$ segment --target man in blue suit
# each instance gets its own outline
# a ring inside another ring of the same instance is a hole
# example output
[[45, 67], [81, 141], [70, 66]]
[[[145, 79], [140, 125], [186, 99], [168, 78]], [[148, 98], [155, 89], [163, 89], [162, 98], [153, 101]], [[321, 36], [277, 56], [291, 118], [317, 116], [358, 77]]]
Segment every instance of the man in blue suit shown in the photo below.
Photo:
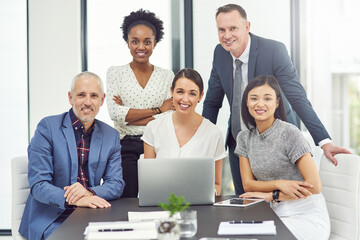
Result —
[[[110, 207], [108, 200], [120, 198], [125, 184], [122, 177], [120, 140], [118, 131], [95, 118], [104, 101], [105, 96], [101, 80], [95, 73], [83, 72], [74, 77], [68, 97], [72, 107], [69, 111], [59, 115], [46, 117], [40, 121], [28, 149], [29, 166], [28, 177], [30, 188], [30, 192], [23, 215], [19, 231], [22, 236], [30, 240], [45, 239], [71, 214], [75, 207], [106, 208]], [[104, 183], [99, 185], [102, 178]]]
[[[241, 72], [242, 80], [246, 86], [248, 81], [259, 75], [274, 75], [277, 79], [281, 87], [283, 93], [286, 97], [285, 102], [288, 117], [288, 121], [298, 126], [292, 107], [308, 129], [315, 143], [323, 149], [325, 155], [336, 165], [337, 163], [333, 156], [338, 153], [351, 153], [345, 149], [335, 146], [331, 142], [330, 137], [325, 128], [314, 111], [299, 80], [298, 74], [291, 61], [287, 52], [285, 45], [276, 41], [263, 38], [250, 33], [250, 22], [248, 22], [245, 10], [241, 6], [234, 4], [229, 4], [219, 8], [216, 14], [216, 18], [218, 33], [220, 44], [217, 45], [214, 52], [213, 65], [208, 85], [208, 89], [204, 103], [203, 110], [203, 116], [216, 124], [216, 122], [219, 110], [222, 106], [224, 96], [225, 94], [231, 107], [232, 106], [233, 92], [233, 85], [236, 67], [235, 60], [238, 59], [242, 62], [241, 67]], [[232, 131], [231, 120], [233, 116], [233, 112], [231, 112], [226, 142], [229, 149], [229, 160], [236, 194], [240, 194], [244, 192], [242, 185], [239, 166], [239, 158], [233, 153], [236, 146], [236, 131]]]

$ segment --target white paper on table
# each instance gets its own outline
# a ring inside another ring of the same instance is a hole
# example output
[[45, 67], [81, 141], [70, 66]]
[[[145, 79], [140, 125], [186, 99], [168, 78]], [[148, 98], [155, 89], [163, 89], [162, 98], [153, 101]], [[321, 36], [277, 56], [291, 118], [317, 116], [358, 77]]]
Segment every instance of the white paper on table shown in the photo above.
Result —
[[263, 221], [263, 223], [250, 223], [232, 224], [229, 222], [221, 222], [219, 226], [218, 233], [218, 235], [276, 235], [276, 227], [274, 223], [274, 221]]
[[[170, 214], [170, 212], [168, 211], [157, 211], [139, 212], [133, 212], [129, 211], [128, 214], [128, 219], [130, 222], [137, 221], [147, 221], [160, 220], [169, 218]], [[173, 215], [173, 218], [178, 219], [180, 219], [180, 215], [181, 214], [177, 213]]]
[[[155, 222], [139, 222], [115, 221], [113, 222], [90, 222], [85, 231], [83, 235], [86, 235], [85, 239], [102, 239], [106, 240], [115, 239], [157, 239], [157, 232]], [[98, 229], [134, 229], [131, 231], [103, 232], [99, 232]]]
[[153, 239], [157, 239], [157, 233], [153, 234], [155, 233], [152, 231], [143, 230], [139, 231], [125, 232], [90, 232], [86, 235], [85, 239], [90, 240], [119, 240], [123, 239], [132, 240], [138, 240]]

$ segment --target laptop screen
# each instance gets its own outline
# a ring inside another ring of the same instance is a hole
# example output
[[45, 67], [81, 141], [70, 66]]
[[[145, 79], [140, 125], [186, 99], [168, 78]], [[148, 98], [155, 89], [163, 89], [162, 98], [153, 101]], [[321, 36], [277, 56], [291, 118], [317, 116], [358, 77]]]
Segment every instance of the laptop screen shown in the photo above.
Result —
[[168, 198], [171, 193], [174, 193], [179, 196], [184, 196], [186, 201], [190, 202], [193, 205], [206, 204], [210, 204], [214, 203], [215, 197], [215, 162], [213, 158], [163, 158], [159, 159], [139, 159], [138, 164], [139, 196], [139, 206], [157, 206], [159, 202], [167, 202]]

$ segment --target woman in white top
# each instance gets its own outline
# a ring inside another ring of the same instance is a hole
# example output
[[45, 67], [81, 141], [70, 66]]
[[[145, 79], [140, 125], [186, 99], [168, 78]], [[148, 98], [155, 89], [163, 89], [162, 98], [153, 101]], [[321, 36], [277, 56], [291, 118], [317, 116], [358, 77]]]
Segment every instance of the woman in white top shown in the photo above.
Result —
[[197, 105], [204, 95], [202, 78], [198, 72], [192, 69], [181, 69], [175, 76], [171, 88], [171, 94], [175, 108], [175, 112], [157, 119], [151, 122], [146, 126], [142, 139], [144, 142], [144, 158], [181, 157], [210, 157], [215, 159], [215, 192], [218, 196], [221, 192], [222, 160], [226, 156], [225, 147], [222, 134], [218, 128], [208, 120], [203, 117], [195, 111]]
[[133, 57], [132, 62], [123, 66], [113, 66], [108, 69], [107, 74], [107, 101], [109, 113], [111, 118], [114, 122], [114, 126], [120, 133], [122, 149], [122, 157], [123, 177], [126, 184], [122, 197], [137, 197], [138, 193], [138, 186], [137, 163], [139, 157], [143, 152], [143, 143], [140, 138], [143, 133], [144, 126], [158, 116], [169, 111], [174, 109], [170, 96], [170, 87], [172, 79], [174, 75], [172, 71], [160, 68], [151, 64], [149, 60], [155, 46], [162, 39], [163, 33], [163, 22], [152, 13], [141, 9], [125, 17], [122, 25], [123, 37], [127, 44]]
[[280, 88], [274, 76], [264, 75], [255, 78], [249, 82], [243, 94], [241, 109], [242, 119], [248, 129], [240, 132], [237, 137], [237, 145], [235, 152], [240, 157], [240, 170], [245, 193], [239, 197], [250, 197], [263, 198], [268, 202], [272, 202], [270, 206], [294, 235], [298, 239], [311, 240], [328, 239], [330, 232], [330, 223], [325, 200], [321, 192], [321, 182], [318, 170], [310, 154], [310, 147], [300, 131], [293, 125], [286, 122], [286, 113]]

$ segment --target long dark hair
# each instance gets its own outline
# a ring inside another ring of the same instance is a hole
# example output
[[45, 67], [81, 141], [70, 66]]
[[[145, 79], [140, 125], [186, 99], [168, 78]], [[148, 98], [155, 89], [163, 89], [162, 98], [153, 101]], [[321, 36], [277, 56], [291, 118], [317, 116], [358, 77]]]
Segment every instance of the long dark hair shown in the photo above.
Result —
[[281, 89], [275, 77], [271, 75], [261, 75], [254, 78], [254, 79], [250, 81], [244, 91], [242, 99], [241, 108], [241, 113], [242, 119], [247, 128], [250, 129], [256, 127], [256, 123], [254, 118], [251, 115], [248, 109], [247, 104], [248, 95], [251, 90], [256, 87], [264, 85], [269, 85], [275, 91], [276, 95], [276, 97], [279, 101], [279, 105], [277, 109], [275, 110], [274, 117], [280, 119], [284, 121], [287, 121], [287, 117], [285, 108], [284, 103], [281, 92]]

